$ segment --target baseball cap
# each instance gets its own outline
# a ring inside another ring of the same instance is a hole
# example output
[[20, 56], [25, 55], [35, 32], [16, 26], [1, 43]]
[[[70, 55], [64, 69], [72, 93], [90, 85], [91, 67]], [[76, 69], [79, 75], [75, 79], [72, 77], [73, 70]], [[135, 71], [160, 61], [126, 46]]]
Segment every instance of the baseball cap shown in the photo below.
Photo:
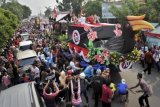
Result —
[[106, 73], [110, 73], [110, 69], [108, 68], [106, 68], [105, 71]]
[[121, 83], [124, 84], [126, 83], [124, 78], [123, 80], [122, 78]]
[[101, 75], [101, 69], [97, 69], [96, 73], [97, 75]]
[[68, 70], [67, 73], [68, 75], [72, 75], [72, 70]]
[[86, 75], [85, 75], [83, 71], [82, 73], [79, 74], [81, 75], [79, 75], [81, 79], [84, 79]]

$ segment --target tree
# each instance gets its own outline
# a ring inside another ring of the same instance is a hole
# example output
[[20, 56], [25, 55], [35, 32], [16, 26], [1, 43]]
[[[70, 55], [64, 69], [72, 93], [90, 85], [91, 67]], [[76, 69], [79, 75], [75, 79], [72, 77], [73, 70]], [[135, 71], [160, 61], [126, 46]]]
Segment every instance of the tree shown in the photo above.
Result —
[[0, 26], [1, 24], [0, 29], [0, 49], [4, 48], [6, 45], [8, 41], [11, 37], [17, 28], [17, 27], [19, 24], [19, 20], [16, 15], [15, 15], [11, 12], [7, 10], [5, 10], [1, 8], [0, 9]]
[[152, 7], [154, 11], [157, 11], [155, 12], [153, 13], [157, 16], [153, 17], [158, 20], [157, 21], [160, 23], [160, 0], [146, 0], [146, 3], [150, 5], [150, 7]]
[[62, 11], [67, 11], [71, 9], [71, 4], [72, 0], [62, 0], [62, 2], [60, 2], [57, 0], [59, 10]]
[[128, 15], [139, 15], [140, 13], [138, 11], [140, 7], [140, 5], [134, 0], [127, 0], [129, 1], [126, 0], [124, 2], [123, 0], [121, 7], [116, 7], [116, 5], [112, 4], [110, 10], [109, 10], [114, 16], [118, 18], [120, 22], [121, 22], [125, 21], [125, 17]]
[[6, 0], [0, 0], [0, 4], [5, 4], [6, 2]]
[[77, 16], [80, 12], [82, 7], [82, 6], [85, 0], [62, 0], [62, 2], [60, 2], [57, 0], [56, 0], [58, 4], [58, 7], [60, 11], [67, 11], [71, 10], [72, 7], [73, 11]]
[[1, 6], [3, 9], [8, 10], [12, 12], [14, 14], [20, 19], [27, 18], [31, 15], [31, 11], [30, 8], [24, 5], [19, 4], [17, 1], [18, 0], [12, 0], [12, 2], [8, 2], [1, 5]]
[[23, 10], [23, 19], [28, 18], [31, 14], [32, 13], [31, 9], [27, 6], [24, 5], [22, 6]]
[[7, 2], [5, 1], [17, 2], [17, 0], [0, 0], [0, 4], [5, 4]]
[[158, 2], [155, 2], [160, 0], [153, 1], [155, 0], [147, 0], [145, 3], [137, 2], [137, 0], [125, 0], [122, 2], [122, 6], [120, 7], [116, 7], [113, 3], [110, 9], [110, 11], [114, 16], [118, 18], [120, 22], [121, 22], [125, 21], [125, 17], [128, 15], [139, 15], [146, 14], [146, 20], [152, 22], [157, 22], [158, 20], [158, 14], [159, 10], [156, 9], [154, 5], [156, 5], [153, 3], [157, 3], [157, 7], [159, 7], [160, 6], [160, 2], [158, 5]]
[[18, 18], [21, 19], [23, 18], [23, 9], [21, 5], [17, 2], [6, 2], [8, 3], [4, 4], [1, 6], [3, 9], [11, 11], [13, 14], [17, 15]]
[[[89, 1], [89, 3], [88, 1], [84, 7], [85, 12], [86, 16], [94, 15], [95, 14], [101, 17], [102, 10], [101, 9], [101, 2], [99, 1]], [[94, 8], [93, 9], [93, 7], [94, 7]]]
[[73, 11], [78, 17], [78, 14], [80, 14], [82, 7], [82, 3], [83, 5], [84, 0], [72, 0], [71, 5], [73, 9]]
[[45, 13], [45, 17], [49, 17], [52, 13], [52, 11], [50, 7], [45, 7], [46, 9], [44, 13]]

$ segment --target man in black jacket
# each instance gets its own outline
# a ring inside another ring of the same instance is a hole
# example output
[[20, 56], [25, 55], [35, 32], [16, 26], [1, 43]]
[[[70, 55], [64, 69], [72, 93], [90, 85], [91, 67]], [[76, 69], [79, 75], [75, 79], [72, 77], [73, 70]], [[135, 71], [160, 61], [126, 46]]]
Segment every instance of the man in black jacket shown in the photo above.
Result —
[[94, 107], [98, 107], [98, 103], [100, 96], [101, 98], [102, 90], [102, 85], [105, 80], [101, 75], [101, 70], [98, 69], [96, 72], [98, 74], [96, 76], [92, 78], [91, 85], [93, 89], [93, 91], [94, 97], [93, 95], [95, 102]]

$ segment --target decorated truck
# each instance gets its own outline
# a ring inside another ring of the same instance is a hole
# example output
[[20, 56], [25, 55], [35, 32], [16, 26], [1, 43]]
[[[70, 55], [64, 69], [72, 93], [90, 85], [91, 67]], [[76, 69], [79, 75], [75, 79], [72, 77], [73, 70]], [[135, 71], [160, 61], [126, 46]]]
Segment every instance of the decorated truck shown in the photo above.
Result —
[[91, 23], [93, 24], [87, 23], [80, 23], [69, 26], [68, 33], [70, 41], [69, 42], [69, 48], [71, 52], [75, 52], [79, 54], [86, 62], [89, 62], [94, 59], [98, 62], [101, 63], [105, 63], [107, 64], [111, 63], [115, 65], [121, 65], [119, 64], [126, 61], [135, 61], [137, 60], [139, 56], [139, 52], [135, 47], [135, 42], [134, 38], [136, 31], [138, 31], [142, 29], [154, 29], [154, 28], [151, 24], [146, 21], [144, 21], [145, 15], [140, 15], [142, 16], [128, 16], [127, 15], [126, 20], [123, 24], [119, 24], [99, 23]]

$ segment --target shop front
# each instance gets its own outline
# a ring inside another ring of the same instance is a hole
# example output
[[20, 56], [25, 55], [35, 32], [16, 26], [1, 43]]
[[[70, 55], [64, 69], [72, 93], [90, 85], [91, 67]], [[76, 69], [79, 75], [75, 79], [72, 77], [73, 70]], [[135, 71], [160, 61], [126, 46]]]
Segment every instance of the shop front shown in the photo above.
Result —
[[157, 27], [153, 30], [149, 32], [145, 32], [144, 34], [146, 35], [146, 39], [149, 44], [149, 45], [153, 46], [154, 45], [160, 46], [160, 26]]

